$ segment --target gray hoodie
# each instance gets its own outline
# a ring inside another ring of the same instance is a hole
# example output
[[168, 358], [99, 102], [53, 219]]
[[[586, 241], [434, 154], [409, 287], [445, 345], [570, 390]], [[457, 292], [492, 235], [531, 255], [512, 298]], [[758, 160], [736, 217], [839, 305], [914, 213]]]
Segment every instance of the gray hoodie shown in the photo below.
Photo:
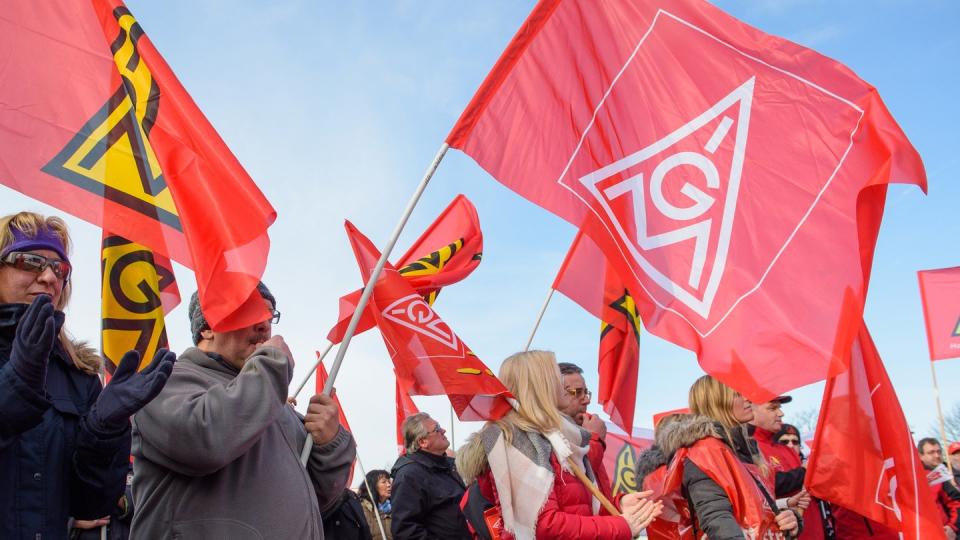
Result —
[[356, 451], [352, 436], [341, 428], [331, 443], [314, 447], [305, 471], [299, 460], [299, 453], [307, 437], [302, 418], [285, 402], [292, 369], [285, 354], [272, 347], [259, 347], [239, 371], [195, 348], [186, 350], [175, 365], [171, 376], [161, 393], [133, 417], [133, 435], [135, 512], [131, 538], [166, 539], [324, 539], [320, 512], [335, 504], [345, 486]]

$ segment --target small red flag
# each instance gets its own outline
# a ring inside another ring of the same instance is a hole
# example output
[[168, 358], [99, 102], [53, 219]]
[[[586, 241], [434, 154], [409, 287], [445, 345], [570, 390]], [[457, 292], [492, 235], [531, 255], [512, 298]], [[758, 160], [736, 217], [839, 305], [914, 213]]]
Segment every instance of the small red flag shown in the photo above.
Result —
[[214, 330], [225, 331], [247, 326], [269, 316], [260, 297], [250, 300], [266, 264], [269, 247], [267, 228], [277, 217], [274, 210], [177, 79], [121, 0], [92, 0], [88, 2], [17, 2], [5, 6], [0, 25], [0, 42], [7, 81], [0, 90], [0, 183], [172, 258], [195, 270], [203, 312]]
[[592, 238], [636, 300], [640, 316], [649, 331], [697, 353], [702, 368], [757, 401], [765, 401], [786, 390], [825, 378], [830, 372], [845, 291], [852, 288], [862, 306], [887, 182], [926, 183], [921, 159], [887, 111], [875, 89], [843, 65], [789, 41], [757, 31], [702, 0], [644, 0], [613, 2], [543, 0], [537, 5], [448, 135], [448, 144], [465, 152], [501, 183], [576, 226]]
[[[483, 239], [476, 208], [463, 194], [457, 196], [413, 244], [394, 266], [411, 285], [432, 307], [441, 287], [455, 283], [465, 278], [479, 265], [482, 253]], [[357, 290], [340, 298], [338, 322], [328, 333], [327, 339], [333, 343], [341, 342], [363, 291]], [[354, 334], [362, 333], [376, 325], [370, 310], [365, 310]]]
[[806, 486], [812, 495], [850, 509], [870, 519], [902, 532], [904, 538], [914, 540], [944, 538], [943, 528], [900, 405], [875, 346], [866, 328], [863, 324], [852, 347], [849, 371], [827, 380], [816, 435], [807, 469]]
[[[322, 393], [328, 378], [328, 374], [322, 361], [318, 363], [316, 371], [316, 382], [315, 386], [316, 394]], [[331, 395], [338, 409], [339, 424], [347, 431], [352, 433], [343, 408], [341, 402], [334, 391]], [[347, 481], [347, 485], [352, 484], [356, 460], [353, 461]], [[315, 352], [318, 359], [322, 356], [319, 350]]]
[[931, 361], [960, 357], [960, 267], [933, 270], [919, 271], [918, 276]]
[[605, 442], [606, 446], [603, 456], [603, 465], [612, 481], [611, 489], [614, 497], [621, 493], [627, 493], [641, 491], [640, 486], [636, 482], [636, 471], [637, 459], [642, 452], [654, 443], [654, 435], [651, 430], [638, 428], [631, 431], [631, 435], [617, 433], [609, 422]]
[[[509, 392], [493, 373], [439, 317], [430, 306], [391, 265], [386, 265], [376, 283], [370, 302], [377, 323], [391, 357], [399, 383], [411, 395], [447, 395], [460, 420], [495, 420], [510, 411]], [[381, 255], [375, 246], [348, 221], [345, 226], [365, 282]]]
[[408, 417], [418, 413], [419, 410], [406, 390], [401, 387], [399, 379], [397, 379], [395, 392], [396, 400], [396, 430], [398, 453], [401, 455], [405, 453], [405, 443], [402, 428], [403, 421]]

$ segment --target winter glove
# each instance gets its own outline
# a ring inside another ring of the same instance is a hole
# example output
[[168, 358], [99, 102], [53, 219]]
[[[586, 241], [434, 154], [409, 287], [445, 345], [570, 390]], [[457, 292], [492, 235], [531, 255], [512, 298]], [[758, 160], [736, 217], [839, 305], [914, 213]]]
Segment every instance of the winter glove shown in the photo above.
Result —
[[59, 313], [59, 324], [55, 315], [51, 297], [47, 295], [37, 295], [26, 310], [20, 320], [13, 343], [11, 354], [12, 367], [21, 380], [40, 393], [44, 392], [47, 366], [53, 347], [55, 337], [63, 320], [63, 314]]
[[91, 430], [100, 435], [112, 435], [124, 430], [129, 424], [129, 418], [160, 393], [172, 370], [176, 355], [167, 349], [159, 349], [150, 365], [138, 373], [137, 368], [140, 363], [140, 353], [134, 350], [128, 351], [122, 358], [109, 384], [106, 385], [88, 414], [87, 423]]

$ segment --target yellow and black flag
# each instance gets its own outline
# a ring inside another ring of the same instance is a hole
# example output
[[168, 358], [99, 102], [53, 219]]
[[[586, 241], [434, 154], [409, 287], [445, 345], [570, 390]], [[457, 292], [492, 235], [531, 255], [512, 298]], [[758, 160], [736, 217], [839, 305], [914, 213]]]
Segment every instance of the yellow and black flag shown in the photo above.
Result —
[[157, 350], [168, 346], [164, 315], [180, 303], [180, 295], [169, 259], [156, 254], [144, 246], [104, 231], [102, 246], [102, 314], [101, 347], [107, 362], [107, 372], [111, 374], [124, 354], [132, 348], [141, 353], [141, 369], [149, 364]]

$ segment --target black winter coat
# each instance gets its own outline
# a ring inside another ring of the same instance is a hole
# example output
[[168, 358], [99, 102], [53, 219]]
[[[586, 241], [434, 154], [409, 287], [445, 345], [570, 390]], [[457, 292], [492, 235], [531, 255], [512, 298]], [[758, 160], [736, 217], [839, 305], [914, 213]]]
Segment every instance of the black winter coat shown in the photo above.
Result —
[[371, 533], [358, 495], [349, 489], [345, 489], [336, 505], [331, 509], [322, 513], [322, 518], [325, 540], [372, 540]]
[[0, 539], [66, 539], [68, 535], [68, 518], [95, 519], [110, 514], [124, 490], [130, 451], [130, 428], [107, 440], [98, 436], [86, 426], [85, 417], [102, 389], [99, 379], [78, 369], [58, 341], [48, 362], [45, 394], [25, 384], [14, 371], [9, 359], [16, 328], [28, 304], [0, 304], [0, 472]]
[[393, 479], [391, 498], [393, 507], [391, 528], [393, 540], [415, 540], [438, 539], [447, 540], [472, 539], [459, 504], [465, 491], [465, 485], [455, 469], [452, 458], [421, 452], [416, 452], [399, 457], [391, 472]]

